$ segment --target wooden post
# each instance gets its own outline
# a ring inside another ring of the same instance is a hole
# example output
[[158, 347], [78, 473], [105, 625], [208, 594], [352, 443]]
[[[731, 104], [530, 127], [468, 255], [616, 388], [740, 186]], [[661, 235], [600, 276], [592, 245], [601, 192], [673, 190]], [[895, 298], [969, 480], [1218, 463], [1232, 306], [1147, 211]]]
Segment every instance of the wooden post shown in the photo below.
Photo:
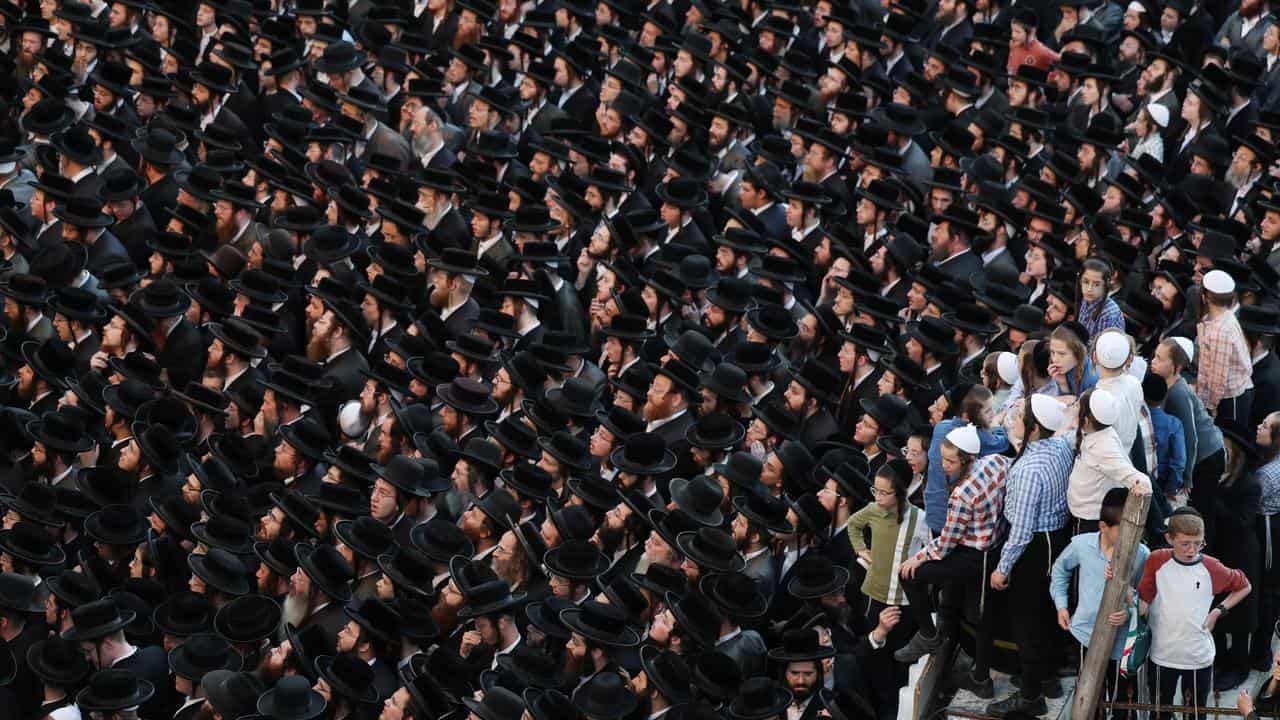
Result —
[[1123, 609], [1126, 592], [1130, 585], [1137, 548], [1143, 536], [1151, 495], [1130, 492], [1125, 503], [1119, 538], [1113, 551], [1112, 561], [1113, 577], [1106, 584], [1088, 646], [1088, 652], [1079, 671], [1071, 715], [1072, 720], [1093, 720], [1100, 693], [1105, 684], [1104, 679], [1117, 631], [1106, 619], [1111, 613]]

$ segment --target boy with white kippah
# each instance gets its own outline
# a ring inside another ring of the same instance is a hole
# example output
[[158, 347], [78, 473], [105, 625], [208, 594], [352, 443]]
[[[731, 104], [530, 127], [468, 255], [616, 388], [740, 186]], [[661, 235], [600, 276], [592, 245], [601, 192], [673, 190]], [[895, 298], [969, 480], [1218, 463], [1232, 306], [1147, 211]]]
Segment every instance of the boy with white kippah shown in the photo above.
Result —
[[[893, 655], [900, 662], [911, 663], [941, 646], [948, 628], [956, 628], [961, 610], [955, 602], [948, 602], [941, 605], [938, 626], [932, 620], [935, 607], [931, 586], [978, 582], [985, 589], [985, 579], [996, 559], [990, 553], [997, 543], [1009, 458], [995, 454], [979, 457], [982, 447], [977, 429], [972, 423], [953, 428], [941, 443], [942, 467], [951, 490], [947, 504], [946, 520], [940, 535], [913, 557], [901, 564], [900, 574], [912, 614], [920, 629], [907, 645]], [[991, 622], [984, 602], [973, 675], [961, 678], [960, 684], [981, 697], [993, 697], [989, 670]]]
[[1138, 470], [1149, 473], [1156, 464], [1151, 423], [1146, 407], [1140, 379], [1128, 372], [1128, 367], [1133, 358], [1133, 345], [1129, 336], [1119, 330], [1109, 329], [1099, 334], [1094, 344], [1094, 363], [1098, 370], [1099, 379], [1095, 387], [1109, 392], [1117, 397], [1119, 415], [1113, 426], [1120, 440], [1121, 447], [1129, 452], [1134, 465]]
[[1206, 408], [1216, 418], [1218, 425], [1228, 425], [1236, 421], [1245, 422], [1250, 416], [1252, 397], [1252, 355], [1237, 317], [1232, 310], [1235, 300], [1235, 280], [1223, 270], [1212, 270], [1204, 275], [1202, 283], [1206, 314], [1197, 327], [1197, 340], [1200, 356], [1196, 381], [1196, 392]]
[[1050, 597], [1047, 571], [1069, 540], [1066, 494], [1074, 457], [1070, 440], [1054, 435], [1065, 423], [1063, 405], [1055, 398], [1040, 393], [1024, 399], [1024, 443], [1007, 476], [1003, 516], [1009, 528], [995, 571], [990, 574], [990, 587], [996, 590], [1009, 589], [1010, 627], [1017, 645], [1023, 680], [1020, 692], [989, 706], [987, 713], [1001, 718], [1014, 710], [1039, 715], [1046, 712], [1045, 694], [1057, 695], [1061, 690], [1051, 671], [1055, 660], [1055, 612]]

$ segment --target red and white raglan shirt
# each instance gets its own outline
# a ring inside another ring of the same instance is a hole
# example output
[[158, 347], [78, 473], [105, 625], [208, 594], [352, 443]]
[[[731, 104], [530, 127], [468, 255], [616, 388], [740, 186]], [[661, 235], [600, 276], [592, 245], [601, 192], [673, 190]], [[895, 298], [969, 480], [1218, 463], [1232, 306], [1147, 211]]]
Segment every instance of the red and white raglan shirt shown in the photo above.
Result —
[[1194, 562], [1184, 563], [1174, 558], [1172, 549], [1162, 549], [1151, 552], [1138, 588], [1140, 598], [1149, 605], [1149, 621], [1152, 629], [1151, 660], [1162, 667], [1181, 670], [1197, 670], [1213, 665], [1215, 655], [1215, 647], [1211, 632], [1204, 628], [1204, 621], [1214, 605], [1214, 596], [1242, 589], [1249, 583], [1242, 571], [1229, 568], [1212, 556], [1202, 555]]

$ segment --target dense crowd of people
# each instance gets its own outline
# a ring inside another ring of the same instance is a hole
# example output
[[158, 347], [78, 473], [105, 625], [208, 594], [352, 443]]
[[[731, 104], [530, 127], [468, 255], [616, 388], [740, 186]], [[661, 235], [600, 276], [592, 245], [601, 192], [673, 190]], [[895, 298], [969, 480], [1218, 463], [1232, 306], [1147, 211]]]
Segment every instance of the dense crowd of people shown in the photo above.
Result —
[[[0, 0], [0, 509], [0, 718], [67, 720], [575, 720], [890, 720], [913, 662], [957, 645], [964, 651], [947, 686], [988, 700], [987, 715], [1043, 715], [1079, 666], [1098, 621], [1115, 627], [1107, 699], [1205, 707], [1209, 696], [1270, 668], [1280, 593], [1272, 546], [1280, 513], [1280, 302], [1280, 23], [1267, 0], [546, 0]], [[1132, 495], [1151, 496], [1123, 610], [1100, 610]], [[1013, 675], [1014, 692], [995, 694], [993, 669]]]

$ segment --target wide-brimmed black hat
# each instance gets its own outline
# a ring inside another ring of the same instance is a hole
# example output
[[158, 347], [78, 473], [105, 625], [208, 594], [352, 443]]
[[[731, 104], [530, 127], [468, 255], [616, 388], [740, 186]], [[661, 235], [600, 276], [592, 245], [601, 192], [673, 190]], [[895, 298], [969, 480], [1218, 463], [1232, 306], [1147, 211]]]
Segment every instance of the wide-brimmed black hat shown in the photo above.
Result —
[[335, 523], [333, 530], [335, 537], [358, 555], [373, 560], [392, 549], [395, 539], [389, 526], [369, 516], [360, 516], [353, 520], [341, 520]]
[[233, 554], [221, 548], [212, 548], [205, 554], [194, 553], [188, 556], [188, 564], [193, 573], [208, 585], [224, 594], [237, 597], [249, 593], [251, 589], [249, 574], [243, 562]]
[[314, 546], [301, 543], [294, 547], [299, 566], [311, 580], [316, 585], [328, 596], [342, 602], [348, 601], [352, 593], [349, 584], [355, 575], [350, 563], [331, 545]]
[[212, 625], [215, 609], [206, 596], [188, 591], [183, 591], [170, 596], [165, 602], [156, 607], [151, 618], [158, 629], [164, 634], [180, 638], [185, 638], [207, 631]]
[[[732, 501], [735, 509], [750, 520], [777, 534], [787, 535], [794, 532], [794, 526], [787, 516], [789, 507], [786, 501], [762, 490], [757, 474], [752, 483], [743, 494], [735, 496]], [[750, 455], [746, 453], [735, 453], [735, 455]]]
[[220, 608], [214, 616], [213, 627], [215, 632], [233, 643], [257, 643], [268, 637], [278, 633], [282, 617], [282, 609], [274, 599], [260, 594], [246, 594], [235, 598]]
[[323, 695], [313, 689], [311, 681], [304, 675], [293, 675], [281, 678], [273, 687], [261, 695], [257, 702], [256, 708], [262, 715], [275, 720], [310, 720], [319, 716], [325, 711], [327, 703]]
[[792, 595], [801, 599], [817, 599], [841, 589], [848, 583], [850, 574], [848, 569], [834, 565], [829, 558], [820, 554], [807, 555], [798, 562], [786, 589]]
[[820, 660], [832, 657], [836, 654], [835, 648], [821, 645], [817, 630], [811, 627], [785, 631], [782, 635], [781, 646], [770, 649], [768, 655], [771, 660], [785, 663]]
[[72, 610], [73, 627], [63, 633], [63, 637], [75, 641], [90, 641], [104, 637], [122, 629], [134, 621], [136, 614], [131, 610], [121, 610], [113, 598], [104, 598]]
[[563, 431], [557, 431], [549, 436], [540, 436], [537, 441], [541, 449], [561, 463], [573, 469], [584, 471], [590, 468], [591, 460], [588, 446], [586, 442], [575, 436]]
[[556, 547], [548, 550], [542, 561], [550, 572], [563, 577], [581, 581], [593, 580], [607, 570], [610, 563], [594, 544], [587, 540], [566, 540]]
[[28, 666], [35, 676], [51, 686], [64, 688], [78, 686], [94, 670], [78, 643], [57, 635], [53, 635], [31, 645], [27, 650], [25, 658]]
[[665, 440], [657, 433], [639, 432], [628, 437], [612, 451], [609, 459], [611, 464], [620, 471], [636, 475], [662, 475], [676, 466], [676, 454], [668, 449]]
[[621, 608], [589, 599], [580, 605], [566, 608], [560, 612], [560, 620], [572, 630], [599, 644], [614, 647], [633, 647], [639, 644], [641, 639], [639, 630], [630, 624], [625, 613]]
[[694, 531], [683, 532], [676, 538], [678, 548], [683, 554], [703, 568], [717, 572], [735, 572], [743, 569], [745, 562], [731, 535], [715, 527], [702, 527]]
[[198, 681], [211, 672], [218, 670], [239, 671], [242, 665], [242, 658], [226, 639], [211, 633], [199, 633], [189, 637], [180, 645], [172, 649], [168, 654], [169, 664], [175, 675], [191, 680]]
[[37, 592], [37, 587], [31, 579], [25, 576], [10, 572], [0, 573], [0, 608], [11, 610], [18, 613], [44, 613], [44, 594]]
[[740, 572], [728, 572], [724, 573], [713, 573], [702, 577], [699, 582], [700, 591], [728, 616], [737, 619], [742, 618], [749, 619], [763, 616], [768, 608], [768, 601], [750, 577]]
[[109, 713], [136, 707], [144, 703], [154, 695], [155, 689], [152, 683], [137, 676], [132, 670], [112, 668], [98, 670], [90, 677], [89, 685], [76, 694], [75, 703], [82, 710]]
[[327, 682], [334, 692], [351, 702], [359, 704], [372, 704], [378, 701], [378, 691], [373, 683], [374, 675], [372, 667], [353, 653], [345, 652], [332, 656], [319, 656], [315, 661], [318, 674]]
[[145, 519], [137, 509], [129, 505], [109, 505], [87, 516], [84, 523], [86, 534], [95, 541], [110, 545], [128, 546], [143, 542], [146, 538], [148, 526]]
[[411, 542], [431, 560], [440, 563], [448, 563], [451, 558], [458, 556], [471, 557], [474, 553], [474, 546], [457, 525], [438, 515], [426, 522], [414, 526], [410, 535]]
[[791, 691], [770, 677], [757, 676], [746, 679], [740, 687], [737, 696], [729, 703], [728, 716], [731, 720], [762, 720], [775, 717], [783, 712], [792, 703], [793, 695]]
[[65, 561], [66, 557], [61, 545], [55, 541], [52, 535], [37, 524], [20, 520], [9, 530], [0, 531], [0, 552], [6, 553], [18, 560], [40, 567], [60, 565]]

